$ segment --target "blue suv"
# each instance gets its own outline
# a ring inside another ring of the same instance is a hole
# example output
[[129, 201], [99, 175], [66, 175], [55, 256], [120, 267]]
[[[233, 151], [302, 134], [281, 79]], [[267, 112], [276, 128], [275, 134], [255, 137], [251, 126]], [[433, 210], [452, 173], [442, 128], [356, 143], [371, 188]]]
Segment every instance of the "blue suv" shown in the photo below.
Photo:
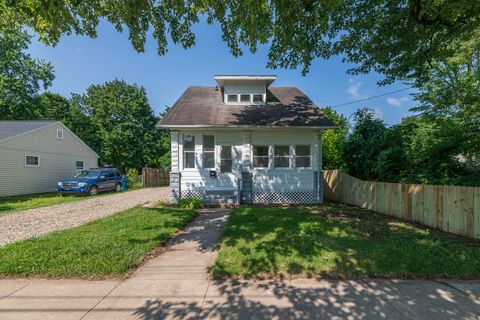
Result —
[[96, 195], [99, 191], [114, 190], [118, 192], [122, 190], [122, 184], [124, 184], [124, 180], [118, 169], [114, 168], [94, 168], [96, 169], [82, 170], [76, 174], [73, 179], [63, 179], [58, 181], [57, 186], [57, 192], [62, 195], [69, 194], [83, 194]]

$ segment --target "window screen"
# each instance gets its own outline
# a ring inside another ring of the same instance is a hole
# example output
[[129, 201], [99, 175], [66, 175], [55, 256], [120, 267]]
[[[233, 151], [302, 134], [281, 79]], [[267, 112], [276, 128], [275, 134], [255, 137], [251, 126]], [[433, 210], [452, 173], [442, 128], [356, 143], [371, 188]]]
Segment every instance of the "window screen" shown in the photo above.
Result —
[[269, 147], [267, 146], [253, 146], [253, 166], [256, 167], [268, 167], [268, 158], [269, 160], [268, 151]]
[[215, 137], [212, 135], [204, 135], [203, 138], [203, 168], [215, 168]]
[[184, 158], [183, 160], [184, 168], [195, 168], [195, 137], [192, 135], [184, 135], [183, 138], [183, 150]]
[[311, 165], [311, 161], [310, 146], [308, 145], [296, 145], [295, 148], [295, 165], [297, 168], [302, 167], [310, 167]]
[[76, 164], [76, 169], [79, 170], [83, 170], [84, 168], [84, 161], [80, 161], [82, 160], [78, 161], [77, 159]]
[[274, 151], [274, 167], [279, 168], [286, 168], [290, 167], [290, 147], [288, 146], [275, 146]]
[[263, 102], [263, 95], [259, 94], [254, 94], [253, 97], [253, 102]]
[[39, 166], [39, 158], [38, 156], [34, 156], [26, 155], [25, 158], [25, 165], [28, 166]]
[[221, 149], [220, 159], [221, 163], [221, 172], [231, 172], [232, 170], [232, 147], [230, 146], [222, 146]]
[[238, 102], [238, 95], [234, 94], [230, 94], [228, 95], [227, 96], [227, 101], [230, 102]]
[[243, 102], [250, 102], [250, 94], [241, 94], [240, 97], [240, 101]]

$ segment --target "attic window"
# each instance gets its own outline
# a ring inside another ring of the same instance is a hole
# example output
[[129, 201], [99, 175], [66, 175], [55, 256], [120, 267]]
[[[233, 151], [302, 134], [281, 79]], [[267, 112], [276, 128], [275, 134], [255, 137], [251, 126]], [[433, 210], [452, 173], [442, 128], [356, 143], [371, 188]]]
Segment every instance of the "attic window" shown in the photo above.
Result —
[[57, 128], [56, 133], [56, 138], [59, 139], [64, 139], [64, 133], [63, 129], [59, 128]]
[[238, 102], [238, 95], [236, 94], [228, 94], [227, 97], [227, 101], [230, 102]]
[[260, 103], [264, 102], [263, 97], [263, 95], [259, 94], [254, 94], [253, 97], [253, 102], [256, 103]]
[[250, 94], [241, 94], [240, 97], [240, 102], [250, 102]]

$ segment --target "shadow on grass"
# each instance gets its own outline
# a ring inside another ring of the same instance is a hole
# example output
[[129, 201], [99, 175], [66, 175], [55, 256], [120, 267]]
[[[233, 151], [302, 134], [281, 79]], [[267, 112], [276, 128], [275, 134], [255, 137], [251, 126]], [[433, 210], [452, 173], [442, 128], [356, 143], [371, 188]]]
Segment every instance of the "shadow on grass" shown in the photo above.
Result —
[[213, 277], [220, 278], [233, 276], [252, 277], [293, 276], [297, 275], [306, 276], [322, 275], [333, 277], [359, 278], [363, 277], [440, 278], [478, 278], [480, 274], [480, 245], [478, 241], [471, 240], [430, 229], [420, 227], [365, 210], [333, 204], [328, 204], [324, 206], [295, 208], [266, 207], [260, 208], [249, 207], [237, 209], [232, 214], [224, 234], [222, 250], [213, 269]]

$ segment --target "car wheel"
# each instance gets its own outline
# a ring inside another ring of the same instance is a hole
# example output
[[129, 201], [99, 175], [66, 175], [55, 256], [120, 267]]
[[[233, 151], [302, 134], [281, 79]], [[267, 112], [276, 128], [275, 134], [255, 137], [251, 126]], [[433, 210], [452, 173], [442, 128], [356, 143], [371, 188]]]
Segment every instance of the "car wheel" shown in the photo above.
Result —
[[117, 185], [116, 183], [115, 190], [116, 192], [120, 192], [121, 190], [122, 185], [119, 183]]
[[94, 185], [90, 187], [89, 191], [89, 195], [93, 196], [98, 194], [98, 187]]

